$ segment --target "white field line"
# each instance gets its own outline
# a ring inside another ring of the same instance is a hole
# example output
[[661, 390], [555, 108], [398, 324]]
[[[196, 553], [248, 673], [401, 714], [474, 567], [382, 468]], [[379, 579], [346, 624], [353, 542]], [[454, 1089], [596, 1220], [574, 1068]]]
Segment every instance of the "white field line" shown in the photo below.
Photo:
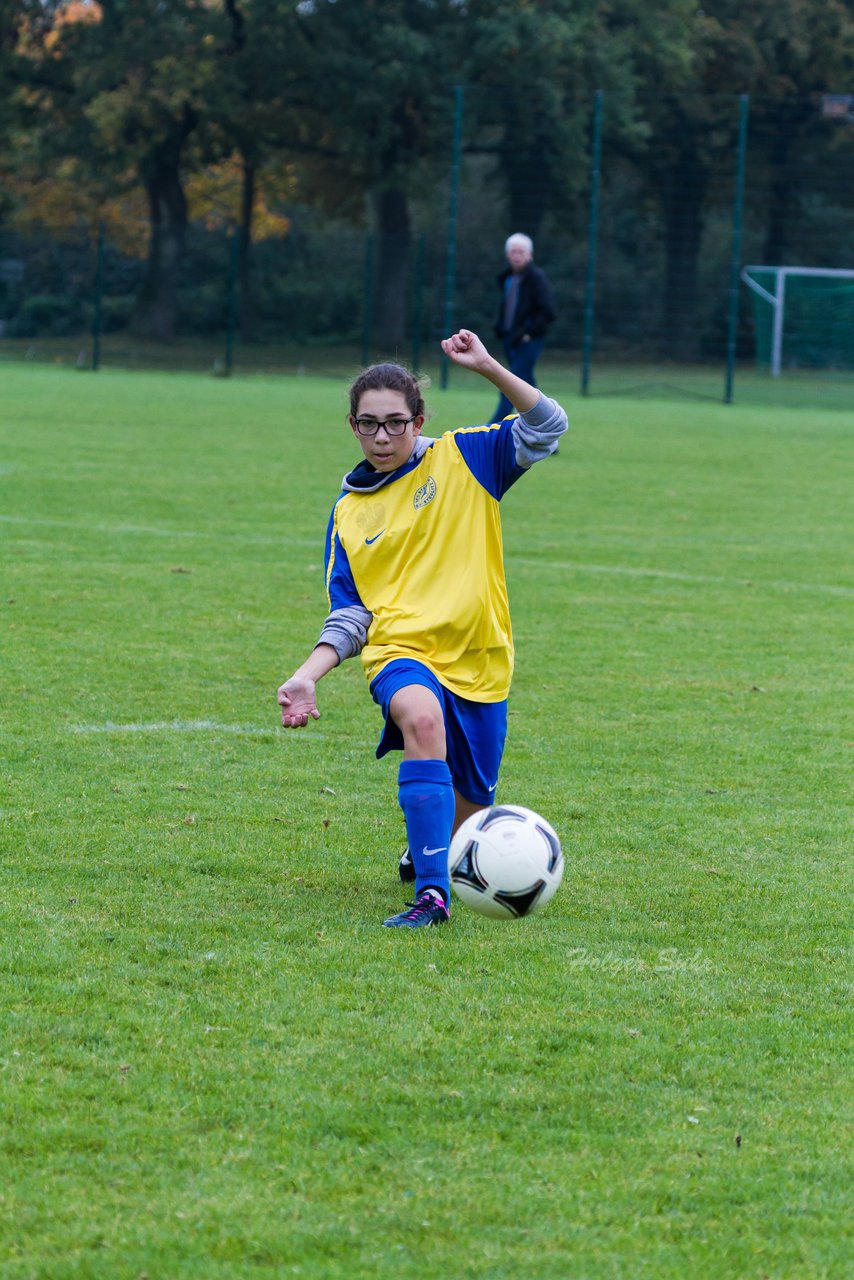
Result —
[[77, 521], [54, 518], [0, 514], [0, 523], [69, 529], [85, 534], [100, 533], [111, 536], [123, 534], [149, 536], [172, 539], [231, 541], [253, 545], [283, 545], [317, 547], [322, 545], [320, 539], [295, 539], [284, 535], [265, 535], [243, 534], [226, 530], [197, 531], [191, 530], [177, 530], [154, 526], [127, 524], [87, 524]]
[[670, 580], [697, 584], [745, 587], [795, 592], [802, 591], [841, 596], [847, 598], [854, 597], [854, 588], [840, 585], [780, 580], [769, 580], [695, 574], [645, 567], [638, 567], [586, 564], [578, 562], [551, 560], [545, 557], [539, 559], [511, 556], [506, 557], [508, 564], [565, 572], [585, 573], [593, 575], [609, 575]]

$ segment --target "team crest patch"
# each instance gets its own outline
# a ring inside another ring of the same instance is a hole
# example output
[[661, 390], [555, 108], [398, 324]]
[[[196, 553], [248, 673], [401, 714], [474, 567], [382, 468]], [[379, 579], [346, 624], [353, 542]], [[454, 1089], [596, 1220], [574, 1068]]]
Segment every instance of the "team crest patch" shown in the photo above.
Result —
[[416, 510], [422, 508], [429, 504], [435, 496], [437, 491], [437, 487], [434, 479], [431, 475], [427, 480], [425, 484], [418, 488], [413, 499], [413, 504]]
[[386, 516], [384, 504], [374, 502], [367, 502], [360, 505], [356, 519], [357, 527], [363, 532], [372, 532], [384, 524]]

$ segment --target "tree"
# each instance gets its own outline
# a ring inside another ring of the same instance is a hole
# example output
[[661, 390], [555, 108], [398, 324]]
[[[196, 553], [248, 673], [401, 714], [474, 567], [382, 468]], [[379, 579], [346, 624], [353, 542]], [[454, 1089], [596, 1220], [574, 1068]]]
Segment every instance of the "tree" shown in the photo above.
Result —
[[401, 342], [405, 327], [405, 286], [412, 233], [412, 204], [421, 192], [447, 172], [452, 132], [452, 68], [459, 65], [465, 34], [465, 6], [453, 0], [304, 0], [293, 6], [295, 44], [291, 55], [299, 71], [291, 86], [295, 125], [291, 148], [298, 159], [307, 192], [328, 210], [355, 218], [370, 217], [377, 230], [376, 295], [377, 335], [389, 346]]
[[44, 5], [40, 27], [33, 26], [28, 44], [28, 85], [42, 156], [70, 155], [83, 182], [104, 196], [139, 182], [146, 193], [150, 231], [147, 271], [136, 320], [141, 330], [161, 340], [171, 337], [174, 327], [177, 276], [184, 250], [187, 216], [182, 170], [189, 140], [195, 137], [203, 150], [208, 100], [224, 90], [223, 49], [227, 47], [228, 29], [223, 11], [191, 0], [173, 0], [166, 6], [155, 0], [103, 0], [97, 3]]
[[795, 172], [814, 165], [820, 154], [831, 164], [833, 152], [847, 150], [847, 162], [838, 154], [836, 162], [842, 172], [850, 172], [854, 139], [852, 128], [822, 119], [819, 98], [826, 93], [850, 92], [854, 78], [854, 9], [842, 0], [782, 0], [779, 4], [765, 6], [755, 37], [763, 65], [751, 110], [751, 137], [766, 158], [763, 173], [767, 212], [763, 261], [777, 264], [788, 260], [791, 213], [801, 194]]
[[237, 157], [240, 169], [239, 206], [233, 214], [239, 240], [238, 277], [240, 330], [245, 340], [251, 336], [253, 324], [250, 259], [256, 221], [261, 217], [263, 237], [284, 231], [289, 222], [275, 212], [276, 198], [293, 197], [299, 185], [292, 159], [301, 121], [302, 77], [298, 58], [293, 57], [298, 43], [297, 22], [299, 6], [287, 0], [224, 0], [230, 34], [225, 53], [229, 60], [230, 92], [220, 93], [210, 105], [211, 121], [218, 134], [227, 166]]
[[305, 0], [292, 6], [299, 76], [292, 86], [299, 119], [292, 143], [309, 193], [328, 209], [355, 217], [370, 213], [378, 237], [376, 307], [379, 336], [387, 345], [400, 341], [404, 325], [405, 284], [412, 233], [413, 205], [424, 192], [445, 181], [450, 167], [455, 83], [466, 85], [466, 149], [496, 156], [512, 226], [535, 234], [546, 212], [564, 210], [576, 203], [587, 182], [586, 148], [591, 90], [598, 83], [617, 88], [628, 66], [627, 41], [615, 38], [610, 18], [612, 7], [596, 0], [453, 0]]
[[718, 0], [713, 11], [682, 12], [690, 51], [689, 69], [644, 98], [652, 141], [634, 158], [660, 203], [664, 221], [666, 261], [662, 349], [671, 358], [696, 354], [697, 338], [692, 322], [697, 293], [701, 238], [709, 207], [731, 197], [737, 125], [736, 94], [752, 94], [751, 130], [754, 135], [775, 131], [767, 172], [770, 185], [766, 251], [779, 255], [783, 250], [783, 229], [791, 192], [785, 160], [800, 134], [818, 119], [803, 95], [831, 90], [837, 76], [845, 83], [854, 70], [854, 24], [849, 6], [840, 0], [759, 0], [746, 7], [737, 0]]
[[468, 72], [471, 88], [467, 93], [467, 150], [495, 156], [506, 205], [508, 227], [536, 237], [546, 213], [571, 211], [587, 188], [589, 115], [593, 89], [616, 86], [626, 74], [625, 51], [618, 41], [613, 42], [608, 57], [598, 57], [608, 36], [605, 5], [578, 4], [576, 0], [557, 0], [545, 5], [524, 0], [474, 0], [467, 6]]

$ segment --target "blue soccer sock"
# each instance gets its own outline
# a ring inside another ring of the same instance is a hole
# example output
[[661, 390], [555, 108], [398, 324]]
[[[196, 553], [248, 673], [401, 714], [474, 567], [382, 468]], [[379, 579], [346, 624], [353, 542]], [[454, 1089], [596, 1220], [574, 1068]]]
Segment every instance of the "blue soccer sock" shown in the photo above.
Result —
[[416, 875], [416, 897], [426, 888], [435, 888], [441, 892], [447, 906], [450, 900], [449, 849], [455, 811], [455, 799], [450, 770], [444, 760], [405, 760], [400, 763], [398, 778], [399, 785], [398, 798], [405, 820], [410, 851]]

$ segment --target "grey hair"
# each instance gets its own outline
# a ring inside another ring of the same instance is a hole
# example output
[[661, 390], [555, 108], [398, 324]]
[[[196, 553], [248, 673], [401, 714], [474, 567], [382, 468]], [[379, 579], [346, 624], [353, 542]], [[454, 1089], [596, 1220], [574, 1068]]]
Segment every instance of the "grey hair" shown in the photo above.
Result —
[[505, 244], [505, 252], [509, 251], [512, 245], [521, 245], [529, 254], [533, 255], [533, 242], [530, 237], [522, 233], [513, 233], [507, 240]]

